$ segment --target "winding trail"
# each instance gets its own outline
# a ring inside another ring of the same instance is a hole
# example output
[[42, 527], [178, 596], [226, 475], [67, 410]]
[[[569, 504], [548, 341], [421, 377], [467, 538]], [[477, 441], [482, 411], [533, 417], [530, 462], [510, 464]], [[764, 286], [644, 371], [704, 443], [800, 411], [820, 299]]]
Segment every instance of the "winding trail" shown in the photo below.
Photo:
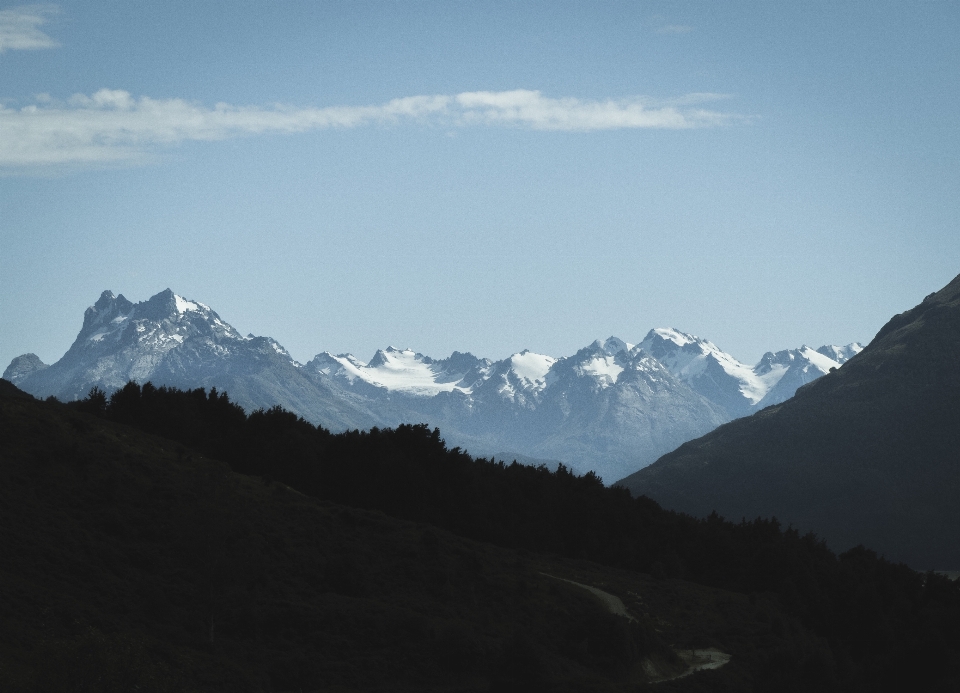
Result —
[[[651, 684], [683, 678], [701, 670], [717, 669], [730, 661], [732, 656], [714, 648], [674, 650], [687, 667], [684, 671], [678, 674], [665, 674], [649, 659], [645, 661], [643, 667], [645, 672], [650, 678]], [[542, 575], [577, 586], [588, 591], [601, 600], [609, 612], [626, 618], [632, 621], [636, 621], [635, 617], [627, 610], [622, 600], [614, 595], [595, 587], [556, 576], [541, 572]]]
[[635, 617], [627, 610], [623, 602], [619, 597], [594, 587], [545, 573], [540, 573], [551, 578], [569, 583], [587, 590], [599, 598], [610, 612], [616, 615], [622, 616], [632, 621], [636, 621]]

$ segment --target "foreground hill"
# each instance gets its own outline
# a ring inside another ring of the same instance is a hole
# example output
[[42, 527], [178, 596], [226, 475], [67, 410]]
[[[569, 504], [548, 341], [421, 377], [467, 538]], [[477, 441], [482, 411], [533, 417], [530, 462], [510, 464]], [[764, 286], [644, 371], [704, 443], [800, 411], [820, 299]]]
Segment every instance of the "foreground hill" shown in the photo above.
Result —
[[[90, 676], [103, 691], [106, 669], [124, 691], [135, 676], [140, 690], [625, 690], [754, 691], [955, 690], [960, 681], [960, 585], [887, 562], [862, 546], [837, 556], [817, 540], [762, 519], [742, 524], [677, 515], [588, 476], [473, 459], [422, 426], [332, 434], [280, 409], [246, 414], [222, 393], [173, 390], [129, 383], [107, 399], [99, 392], [72, 406], [0, 394], [0, 611], [0, 675], [28, 690], [75, 690], [77, 677]], [[673, 681], [655, 681], [682, 671], [689, 649], [715, 648], [734, 657], [726, 666]], [[636, 622], [609, 616], [584, 590], [557, 577], [619, 596]]]
[[216, 387], [249, 411], [279, 405], [333, 431], [422, 423], [441, 428], [451, 443], [485, 455], [508, 451], [526, 457], [557, 459], [581, 474], [592, 470], [609, 482], [651, 462], [663, 454], [729, 420], [790, 397], [799, 386], [823, 375], [859, 349], [859, 344], [769, 352], [754, 368], [741, 363], [708, 341], [671, 329], [653, 329], [638, 346], [613, 337], [592, 343], [570, 356], [557, 358], [524, 350], [498, 362], [459, 352], [440, 360], [406, 349], [380, 349], [368, 363], [348, 354], [321, 353], [304, 365], [297, 362], [275, 339], [242, 335], [207, 305], [185, 299], [168, 289], [138, 304], [106, 290], [85, 313], [82, 328], [66, 355], [50, 366], [31, 353], [19, 356], [4, 370], [4, 377], [31, 394], [71, 401], [84, 397], [95, 386], [110, 394], [131, 380], [183, 388]]
[[[441, 529], [310, 498], [281, 483], [241, 475], [178, 444], [50, 402], [36, 402], [3, 381], [0, 386], [0, 687], [4, 691], [66, 692], [255, 691], [620, 691], [682, 674], [689, 668], [672, 648], [721, 647], [738, 655], [737, 663], [668, 684], [657, 690], [694, 691], [716, 684], [735, 689], [761, 672], [760, 652], [784, 647], [789, 639], [769, 634], [771, 618], [788, 625], [794, 622], [773, 599], [756, 608], [745, 596], [684, 584], [660, 584], [647, 577], [590, 564], [510, 550], [457, 537]], [[572, 582], [600, 586], [625, 598], [631, 619], [613, 615], [591, 592]]]
[[680, 448], [620, 482], [634, 494], [649, 496], [668, 508], [703, 516], [715, 510], [728, 518], [773, 516], [804, 531], [813, 530], [838, 549], [863, 542], [889, 557], [920, 568], [960, 569], [960, 288], [960, 276], [914, 308], [891, 319], [866, 348], [838, 370], [798, 390], [793, 399], [728, 424]]

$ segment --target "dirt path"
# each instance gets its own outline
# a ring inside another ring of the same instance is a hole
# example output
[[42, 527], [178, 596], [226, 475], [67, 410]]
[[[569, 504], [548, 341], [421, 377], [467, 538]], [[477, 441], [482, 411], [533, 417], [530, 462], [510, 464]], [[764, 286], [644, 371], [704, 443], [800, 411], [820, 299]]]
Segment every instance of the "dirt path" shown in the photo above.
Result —
[[629, 612], [620, 598], [612, 594], [591, 586], [544, 573], [540, 573], [546, 576], [572, 584], [587, 590], [600, 599], [611, 613], [621, 616], [633, 621], [637, 620]]
[[[660, 670], [652, 661], [646, 660], [643, 667], [645, 672], [650, 678], [651, 683], [674, 680], [688, 676], [698, 671], [718, 668], [730, 661], [731, 656], [715, 648], [706, 649], [674, 650], [687, 667], [684, 671], [678, 674]], [[588, 591], [600, 599], [611, 613], [636, 621], [633, 615], [628, 611], [620, 598], [601, 589], [545, 573], [540, 573], [545, 576], [577, 586]]]
[[677, 653], [684, 661], [690, 669], [674, 678], [680, 678], [690, 675], [696, 671], [719, 668], [731, 660], [731, 655], [724, 653], [717, 649], [713, 648], [706, 649], [684, 650], [676, 650]]

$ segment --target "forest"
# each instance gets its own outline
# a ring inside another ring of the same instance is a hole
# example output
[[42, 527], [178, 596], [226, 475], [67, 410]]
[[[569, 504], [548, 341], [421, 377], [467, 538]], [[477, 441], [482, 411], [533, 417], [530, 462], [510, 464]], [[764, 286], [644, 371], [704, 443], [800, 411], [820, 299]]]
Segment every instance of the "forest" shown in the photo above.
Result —
[[784, 677], [793, 683], [779, 690], [956, 690], [960, 683], [960, 585], [934, 573], [923, 574], [886, 560], [862, 545], [835, 555], [818, 537], [781, 526], [775, 518], [697, 518], [665, 511], [646, 497], [633, 498], [624, 488], [606, 487], [596, 475], [575, 476], [562, 466], [557, 471], [479, 459], [458, 448], [447, 449], [440, 432], [421, 424], [332, 434], [278, 407], [247, 414], [223, 392], [169, 388], [131, 382], [108, 397], [96, 388], [70, 408], [174, 441], [179, 459], [200, 455], [227, 463], [234, 472], [259, 478], [264, 485], [281, 484], [318, 499], [434, 526], [465, 538], [515, 550], [579, 560], [645, 574], [659, 581], [683, 581], [748, 595], [751, 602], [772, 598], [789, 618], [770, 627], [777, 632], [795, 623], [816, 643], [799, 662], [782, 662]]

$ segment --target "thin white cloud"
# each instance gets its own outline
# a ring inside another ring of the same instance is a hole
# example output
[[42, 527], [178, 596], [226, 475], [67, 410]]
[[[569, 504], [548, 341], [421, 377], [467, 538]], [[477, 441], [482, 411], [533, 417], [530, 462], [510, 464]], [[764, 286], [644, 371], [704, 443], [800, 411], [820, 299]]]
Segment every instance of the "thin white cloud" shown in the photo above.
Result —
[[162, 147], [188, 141], [219, 140], [237, 136], [270, 133], [295, 133], [333, 128], [352, 128], [370, 124], [395, 124], [408, 121], [454, 127], [486, 125], [578, 132], [635, 128], [686, 129], [718, 126], [743, 118], [701, 107], [724, 96], [715, 94], [692, 94], [669, 101], [655, 102], [638, 98], [600, 101], [544, 97], [539, 91], [467, 92], [455, 95], [414, 96], [395, 99], [380, 105], [313, 108], [238, 106], [220, 103], [210, 107], [180, 99], [135, 98], [127, 91], [102, 89], [90, 96], [78, 94], [59, 104], [45, 94], [36, 96], [35, 103], [19, 109], [0, 106], [0, 166], [8, 168], [107, 163], [138, 160]]
[[26, 5], [0, 10], [0, 53], [9, 50], [26, 50], [52, 48], [58, 46], [57, 42], [38, 28], [47, 22], [48, 17], [59, 11], [55, 5]]
[[717, 112], [683, 109], [675, 105], [653, 106], [641, 99], [590, 101], [568, 98], [557, 99], [545, 97], [538, 91], [516, 90], [503, 92], [470, 92], [457, 95], [454, 102], [462, 109], [461, 118], [466, 123], [506, 124], [520, 125], [542, 130], [585, 131], [639, 128], [682, 129], [715, 126], [729, 120], [730, 116]]

